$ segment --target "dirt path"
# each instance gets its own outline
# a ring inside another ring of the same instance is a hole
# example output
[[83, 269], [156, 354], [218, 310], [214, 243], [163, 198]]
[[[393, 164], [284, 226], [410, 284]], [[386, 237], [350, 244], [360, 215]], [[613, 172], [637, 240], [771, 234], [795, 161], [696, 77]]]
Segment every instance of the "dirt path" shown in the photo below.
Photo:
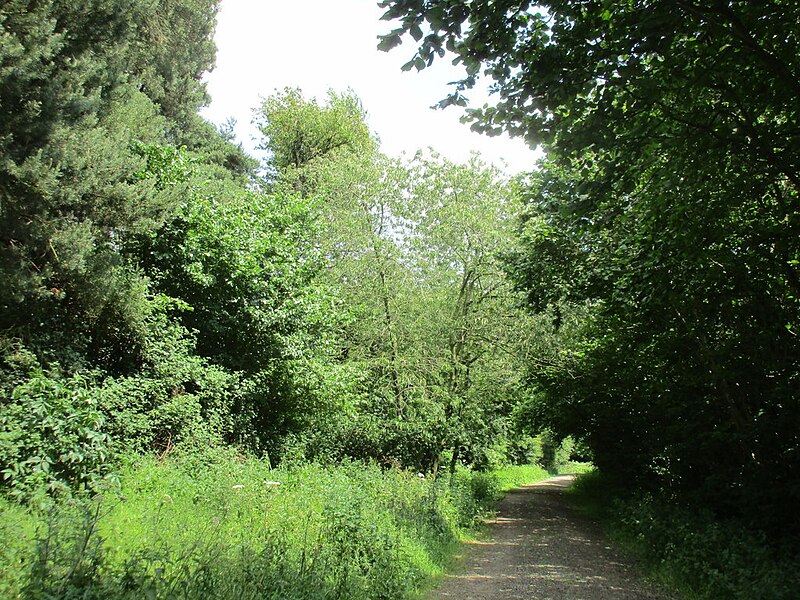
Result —
[[666, 600], [670, 597], [641, 582], [634, 568], [626, 563], [608, 546], [597, 526], [573, 512], [561, 492], [573, 481], [573, 475], [560, 476], [510, 492], [500, 505], [497, 519], [490, 522], [490, 536], [485, 541], [474, 543], [458, 573], [447, 576], [431, 594], [430, 599], [491, 600]]

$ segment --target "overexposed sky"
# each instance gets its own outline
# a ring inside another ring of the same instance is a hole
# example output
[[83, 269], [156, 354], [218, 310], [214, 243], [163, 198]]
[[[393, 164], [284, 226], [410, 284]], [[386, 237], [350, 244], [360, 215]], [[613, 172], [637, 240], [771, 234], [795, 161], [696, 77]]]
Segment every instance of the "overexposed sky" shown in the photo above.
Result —
[[[401, 72], [400, 67], [411, 58], [414, 49], [408, 41], [387, 54], [376, 49], [378, 35], [386, 33], [396, 25], [379, 20], [382, 13], [375, 0], [222, 0], [216, 35], [218, 49], [216, 67], [207, 77], [212, 102], [201, 114], [219, 125], [231, 116], [237, 121], [236, 134], [246, 149], [255, 154], [257, 130], [251, 125], [253, 111], [260, 99], [286, 87], [300, 87], [305, 95], [323, 101], [331, 88], [340, 91], [351, 89], [360, 97], [368, 114], [368, 124], [380, 139], [382, 152], [394, 156], [430, 147], [453, 161], [465, 161], [472, 150], [478, 151], [488, 163], [506, 162], [510, 173], [532, 169], [536, 156], [522, 141], [504, 136], [492, 138], [471, 132], [468, 125], [458, 122], [463, 109], [431, 110], [431, 106], [448, 94], [448, 82], [461, 78], [461, 71], [445, 59], [422, 71]], [[486, 95], [473, 104], [482, 106]]]

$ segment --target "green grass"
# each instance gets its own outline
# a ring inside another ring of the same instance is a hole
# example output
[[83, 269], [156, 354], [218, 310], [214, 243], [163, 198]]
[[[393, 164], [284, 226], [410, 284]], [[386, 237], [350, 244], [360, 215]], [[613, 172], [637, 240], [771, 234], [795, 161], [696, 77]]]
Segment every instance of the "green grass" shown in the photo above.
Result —
[[335, 466], [301, 465], [288, 469], [270, 469], [267, 463], [228, 452], [208, 452], [202, 455], [162, 460], [144, 457], [131, 458], [120, 470], [120, 486], [101, 497], [65, 500], [32, 510], [0, 500], [0, 598], [100, 598], [269, 599], [394, 599], [416, 597], [463, 552], [463, 542], [478, 534], [481, 522], [503, 491], [547, 478], [548, 472], [537, 466], [514, 466], [482, 474], [460, 468], [453, 477], [425, 478], [409, 471], [387, 470], [357, 462]]
[[496, 482], [496, 487], [499, 492], [505, 492], [523, 485], [532, 483], [546, 479], [551, 476], [545, 469], [538, 465], [514, 465], [493, 470], [491, 473]]
[[64, 502], [36, 512], [3, 502], [0, 540], [0, 595], [4, 598], [79, 598], [294, 599], [393, 599], [412, 596], [445, 567], [459, 548], [459, 543], [489, 505], [494, 484], [490, 476], [460, 470], [454, 478], [427, 479], [410, 472], [355, 463], [332, 467], [305, 465], [290, 469], [271, 470], [265, 462], [228, 455], [210, 455], [189, 459], [159, 461], [151, 457], [132, 460], [122, 468], [120, 489], [101, 498]]
[[748, 529], [736, 521], [720, 521], [707, 512], [669, 505], [650, 496], [632, 497], [621, 488], [610, 483], [594, 471], [580, 477], [570, 493], [575, 504], [581, 511], [602, 523], [611, 540], [639, 562], [652, 579], [676, 591], [689, 600], [787, 600], [796, 598], [800, 585], [800, 554], [797, 548], [771, 546], [764, 536]]
[[36, 523], [28, 511], [17, 504], [0, 498], [0, 598], [14, 598], [25, 584], [27, 567], [31, 564], [33, 557], [34, 540], [36, 535]]
[[577, 474], [579, 475], [587, 473], [592, 472], [595, 468], [593, 464], [589, 462], [584, 462], [572, 461], [559, 468], [559, 472], [562, 473]]
[[549, 471], [540, 466], [535, 464], [529, 465], [515, 465], [498, 468], [490, 472], [491, 476], [495, 479], [497, 491], [502, 493], [527, 484], [538, 482], [558, 474], [576, 474], [585, 473], [593, 469], [592, 463], [578, 462], [570, 462], [553, 471]]

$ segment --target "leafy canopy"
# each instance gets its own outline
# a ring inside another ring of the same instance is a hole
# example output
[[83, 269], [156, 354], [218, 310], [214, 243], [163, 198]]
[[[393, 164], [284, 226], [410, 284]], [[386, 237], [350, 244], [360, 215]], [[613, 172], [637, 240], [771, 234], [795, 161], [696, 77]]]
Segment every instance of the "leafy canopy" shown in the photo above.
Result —
[[[534, 424], [586, 437], [605, 471], [630, 474], [682, 495], [691, 494], [725, 514], [739, 512], [760, 525], [778, 528], [797, 499], [799, 435], [785, 425], [800, 416], [796, 385], [799, 375], [800, 267], [800, 178], [798, 4], [789, 2], [611, 1], [475, 2], [456, 0], [391, 0], [380, 3], [398, 26], [383, 39], [383, 47], [397, 46], [408, 33], [418, 44], [411, 66], [423, 68], [449, 51], [467, 72], [443, 104], [464, 104], [467, 92], [483, 77], [491, 80], [495, 103], [466, 112], [475, 129], [489, 133], [504, 130], [545, 146], [549, 156], [529, 179], [518, 250], [510, 255], [508, 271], [534, 311], [558, 311], [566, 306], [590, 308], [583, 327], [564, 341], [563, 358], [547, 368], [530, 365], [535, 394], [528, 405]], [[782, 494], [764, 494], [760, 481], [778, 471]]]

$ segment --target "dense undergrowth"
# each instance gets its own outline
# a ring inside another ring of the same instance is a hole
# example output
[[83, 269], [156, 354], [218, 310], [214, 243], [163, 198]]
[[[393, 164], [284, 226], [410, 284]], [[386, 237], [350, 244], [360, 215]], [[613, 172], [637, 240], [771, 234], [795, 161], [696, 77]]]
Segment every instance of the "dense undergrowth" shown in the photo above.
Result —
[[34, 501], [28, 509], [3, 499], [0, 532], [0, 593], [3, 598], [247, 598], [315, 599], [401, 598], [412, 594], [446, 565], [458, 542], [473, 529], [502, 488], [548, 476], [542, 467], [512, 467], [495, 475], [464, 470], [434, 479], [407, 470], [387, 469], [355, 462], [334, 466], [303, 464], [273, 469], [265, 462], [224, 453], [181, 458], [135, 458], [124, 465], [117, 485], [110, 484], [108, 492], [89, 498]]
[[580, 476], [571, 491], [572, 498], [582, 511], [601, 521], [612, 540], [640, 562], [652, 578], [679, 592], [683, 597], [693, 600], [776, 600], [796, 598], [800, 583], [800, 553], [797, 548], [776, 544], [761, 533], [749, 528], [739, 520], [724, 520], [701, 508], [671, 504], [662, 499], [638, 492], [634, 495], [622, 485], [594, 471]]

